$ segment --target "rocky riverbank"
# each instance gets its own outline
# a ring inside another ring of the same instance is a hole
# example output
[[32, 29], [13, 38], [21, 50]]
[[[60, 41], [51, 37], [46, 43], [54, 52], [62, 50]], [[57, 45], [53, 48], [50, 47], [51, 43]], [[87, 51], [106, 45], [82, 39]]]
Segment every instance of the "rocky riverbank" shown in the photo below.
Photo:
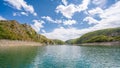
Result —
[[36, 42], [28, 41], [24, 41], [12, 40], [0, 40], [0, 46], [41, 46], [43, 44]]
[[91, 45], [92, 47], [92, 45], [96, 46], [94, 45], [106, 46], [120, 46], [120, 42], [118, 41], [116, 42], [105, 42], [93, 43], [88, 43], [78, 44], [81, 45]]

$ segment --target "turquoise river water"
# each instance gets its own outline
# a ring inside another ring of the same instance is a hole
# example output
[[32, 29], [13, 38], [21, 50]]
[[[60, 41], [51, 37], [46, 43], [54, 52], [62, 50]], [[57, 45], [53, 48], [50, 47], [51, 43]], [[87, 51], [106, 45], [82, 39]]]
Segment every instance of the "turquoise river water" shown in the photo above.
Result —
[[8, 47], [0, 47], [0, 68], [120, 68], [120, 47], [106, 46], [79, 46], [61, 45], [56, 45], [52, 46], [30, 46]]

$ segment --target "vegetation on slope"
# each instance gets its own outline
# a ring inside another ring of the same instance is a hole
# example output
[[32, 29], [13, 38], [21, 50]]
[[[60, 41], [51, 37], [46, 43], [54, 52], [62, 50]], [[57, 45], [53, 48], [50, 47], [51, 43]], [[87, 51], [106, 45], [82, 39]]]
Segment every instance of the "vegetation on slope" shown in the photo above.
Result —
[[110, 28], [108, 29], [99, 30], [92, 32], [90, 32], [85, 34], [79, 38], [72, 40], [71, 39], [72, 43], [73, 44], [77, 44], [84, 43], [88, 43], [101, 42], [109, 42], [120, 41], [120, 28]]
[[70, 44], [75, 44], [76, 40], [77, 39], [71, 39], [66, 41], [65, 42], [65, 43]]
[[53, 41], [49, 39], [42, 35], [38, 34], [37, 35], [37, 31], [36, 33], [35, 30], [31, 28], [32, 27], [26, 24], [19, 24], [17, 21], [13, 20], [9, 21], [1, 20], [0, 23], [0, 39], [6, 39], [15, 40], [30, 41], [34, 41], [46, 44], [50, 43], [48, 44], [53, 44]]
[[53, 41], [55, 45], [61, 45], [65, 44], [65, 42], [57, 39], [54, 39]]

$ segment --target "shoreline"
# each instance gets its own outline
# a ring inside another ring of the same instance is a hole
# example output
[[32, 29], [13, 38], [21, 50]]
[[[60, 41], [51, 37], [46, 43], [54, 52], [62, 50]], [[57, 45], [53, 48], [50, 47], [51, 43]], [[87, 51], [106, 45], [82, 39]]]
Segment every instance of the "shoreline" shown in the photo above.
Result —
[[75, 45], [86, 46], [120, 46], [120, 42], [118, 41], [114, 42], [101, 42], [89, 43], [77, 44]]
[[1, 39], [0, 42], [0, 46], [40, 46], [45, 45], [38, 42], [28, 41], [13, 40], [5, 40]]
[[[25, 41], [15, 40], [11, 40], [1, 39], [0, 42], [0, 46], [42, 46], [45, 45], [38, 42], [30, 41]], [[102, 42], [88, 43], [77, 44], [73, 44], [71, 45], [84, 46], [120, 46], [120, 41], [115, 41], [117, 42]]]

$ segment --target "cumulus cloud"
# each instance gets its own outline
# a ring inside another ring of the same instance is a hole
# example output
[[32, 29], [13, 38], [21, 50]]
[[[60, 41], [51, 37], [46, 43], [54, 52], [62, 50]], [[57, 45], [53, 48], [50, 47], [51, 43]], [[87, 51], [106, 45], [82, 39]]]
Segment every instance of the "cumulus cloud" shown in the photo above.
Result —
[[[119, 16], [120, 18], [120, 8], [119, 4], [120, 6], [120, 1], [118, 1], [118, 2], [114, 4], [110, 7], [102, 12], [104, 13], [100, 15], [100, 17], [105, 19], [105, 18], [116, 17], [113, 19], [119, 19], [120, 21]], [[111, 18], [111, 19], [112, 19], [113, 18]]]
[[53, 19], [49, 16], [45, 16], [41, 17], [41, 18], [53, 23], [66, 25], [72, 25], [77, 23], [76, 20], [60, 20], [56, 19], [56, 20]]
[[[120, 14], [120, 5], [119, 7], [120, 1], [114, 4], [110, 7], [107, 9], [103, 10], [97, 7], [98, 8], [93, 9], [88, 11], [90, 15], [94, 15], [93, 16], [96, 14], [99, 14], [99, 16], [101, 19], [102, 20], [98, 21], [92, 17], [89, 16], [84, 19], [84, 21], [88, 21], [89, 24], [96, 23], [103, 24], [107, 24], [114, 23], [115, 25], [115, 23], [119, 24], [120, 18], [119, 20]], [[111, 28], [112, 25], [113, 24], [109, 25]]]
[[76, 11], [77, 13], [77, 10], [74, 4], [71, 4], [67, 6], [61, 5], [59, 5], [56, 9], [57, 14], [58, 13], [63, 13], [61, 14], [67, 18], [72, 18], [73, 15]]
[[[62, 27], [54, 29], [52, 32], [49, 33], [43, 33], [43, 35], [47, 36], [48, 38], [50, 38], [50, 39], [60, 39], [60, 40], [64, 40], [64, 41], [70, 39], [70, 38], [75, 38], [76, 37], [76, 38], [79, 37], [76, 35], [76, 32], [77, 32], [75, 28], [68, 28], [67, 30], [66, 28]], [[77, 37], [76, 36], [77, 36]]]
[[102, 8], [105, 8], [105, 6], [108, 0], [92, 0], [92, 2], [93, 4]]
[[38, 32], [42, 29], [41, 28], [45, 27], [43, 25], [45, 22], [41, 20], [32, 20], [34, 21], [31, 21], [35, 23], [30, 26], [34, 29], [35, 29], [36, 32]]
[[95, 8], [91, 10], [88, 11], [90, 15], [101, 14], [103, 13], [103, 11], [100, 7], [96, 7], [98, 8]]
[[45, 16], [41, 17], [41, 18], [51, 22], [56, 22], [50, 17], [48, 16]]
[[72, 25], [78, 23], [74, 20], [66, 20], [62, 23], [65, 25]]
[[6, 18], [5, 18], [1, 16], [0, 15], [0, 20], [6, 20]]
[[43, 33], [43, 36], [44, 34], [47, 38], [54, 39], [59, 39], [65, 41], [70, 39], [74, 39], [79, 37], [88, 32], [96, 30], [95, 27], [93, 27], [82, 29], [77, 29], [73, 27], [71, 28], [67, 28], [62, 27], [54, 29], [52, 32], [47, 33]]
[[78, 11], [80, 12], [80, 11], [88, 9], [88, 6], [90, 2], [90, 0], [84, 0], [81, 2], [83, 3], [79, 5]]
[[67, 28], [62, 27], [54, 29], [52, 32], [47, 33], [43, 33], [43, 36], [44, 34], [47, 38], [54, 39], [59, 39], [65, 41], [69, 39], [72, 39], [80, 37], [80, 36], [89, 31], [88, 29], [78, 30], [80, 29], [72, 28]]
[[82, 21], [87, 21], [89, 25], [93, 24], [97, 24], [99, 22], [97, 20], [92, 17], [87, 17]]
[[[93, 26], [87, 28], [81, 29], [77, 29], [73, 27], [71, 28], [65, 28], [63, 27], [54, 29], [52, 32], [46, 33], [44, 33], [42, 34], [49, 38], [54, 39], [58, 39], [66, 41], [66, 40], [71, 39], [77, 38], [81, 36], [86, 33], [93, 31], [102, 29], [111, 28], [120, 27], [120, 17], [119, 19], [120, 15], [120, 8], [119, 4], [120, 6], [120, 1], [114, 4], [110, 7], [107, 9], [103, 10], [103, 13], [100, 14], [101, 20], [96, 22], [99, 22]], [[92, 24], [94, 21], [94, 19], [91, 17], [87, 17], [90, 24], [92, 23], [90, 23], [92, 20], [93, 19], [93, 20]]]
[[89, 4], [90, 0], [83, 0], [82, 3], [82, 4], [77, 5], [73, 4], [65, 5], [59, 5], [57, 6], [56, 11], [58, 13], [60, 13], [67, 18], [73, 18], [71, 17], [75, 14], [73, 13], [80, 12], [87, 9]]
[[22, 0], [3, 0], [13, 6], [13, 8], [18, 9], [16, 10], [20, 10], [31, 13], [32, 14], [35, 16], [38, 14], [34, 11], [34, 9], [32, 5], [28, 5], [26, 1]]
[[67, 0], [62, 0], [62, 2], [65, 6], [66, 5], [68, 4]]

